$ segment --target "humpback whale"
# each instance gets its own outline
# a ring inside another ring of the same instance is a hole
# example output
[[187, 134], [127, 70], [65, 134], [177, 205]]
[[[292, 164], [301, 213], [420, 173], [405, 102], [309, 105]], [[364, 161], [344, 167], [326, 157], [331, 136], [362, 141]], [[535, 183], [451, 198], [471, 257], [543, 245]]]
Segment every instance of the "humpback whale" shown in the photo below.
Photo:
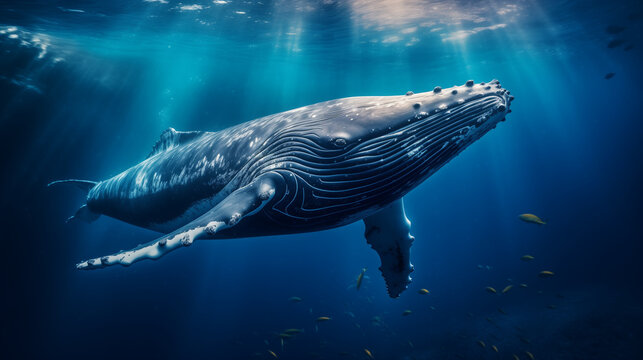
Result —
[[198, 131], [181, 132], [171, 128], [163, 132], [147, 159], [107, 180], [96, 182], [76, 179], [54, 181], [48, 185], [71, 183], [87, 192], [86, 202], [69, 220], [82, 219], [90, 222], [103, 214], [163, 234], [156, 239], [129, 250], [80, 262], [77, 269], [92, 270], [119, 264], [127, 266], [144, 259], [157, 259], [174, 250], [191, 245], [195, 240], [237, 238], [310, 232], [329, 229], [364, 220], [366, 241], [380, 256], [382, 273], [390, 296], [397, 297], [406, 289], [411, 280], [410, 248], [414, 238], [410, 233], [411, 223], [404, 212], [403, 197], [506, 117], [513, 97], [496, 79], [488, 83], [474, 83], [471, 79], [462, 85], [415, 94], [411, 92], [398, 96], [376, 96], [341, 98], [263, 117], [216, 132]]

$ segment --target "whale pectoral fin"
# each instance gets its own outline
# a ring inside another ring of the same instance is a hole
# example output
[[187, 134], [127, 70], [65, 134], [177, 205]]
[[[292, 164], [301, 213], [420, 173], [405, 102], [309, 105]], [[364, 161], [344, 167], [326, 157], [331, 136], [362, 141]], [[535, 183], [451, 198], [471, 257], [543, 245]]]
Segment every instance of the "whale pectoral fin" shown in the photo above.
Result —
[[144, 259], [157, 259], [170, 252], [181, 247], [190, 245], [197, 239], [216, 238], [215, 234], [223, 229], [235, 226], [245, 217], [252, 215], [262, 209], [264, 205], [272, 199], [275, 193], [277, 179], [274, 174], [265, 174], [248, 185], [233, 192], [208, 212], [190, 223], [171, 233], [127, 251], [122, 251], [115, 254], [92, 259], [77, 264], [77, 269], [89, 270], [101, 268], [118, 264], [126, 266]]
[[410, 274], [413, 270], [413, 266], [410, 262], [410, 248], [414, 238], [410, 233], [410, 228], [411, 224], [405, 214], [403, 200], [399, 199], [373, 215], [363, 219], [365, 224], [365, 236], [368, 242], [379, 254], [381, 261], [381, 267], [379, 268], [385, 280], [389, 295], [394, 298], [398, 297], [406, 288], [411, 281]]

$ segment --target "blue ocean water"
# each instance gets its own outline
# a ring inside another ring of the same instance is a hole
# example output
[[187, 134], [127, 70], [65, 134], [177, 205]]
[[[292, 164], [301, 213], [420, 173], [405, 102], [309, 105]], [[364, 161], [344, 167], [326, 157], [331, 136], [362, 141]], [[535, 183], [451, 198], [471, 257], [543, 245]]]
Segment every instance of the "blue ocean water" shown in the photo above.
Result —
[[[2, 358], [70, 358], [271, 359], [297, 359], [368, 359], [367, 348], [375, 359], [530, 359], [528, 352], [538, 359], [634, 359], [643, 357], [642, 223], [643, 175], [641, 83], [643, 7], [640, 1], [426, 1], [412, 0], [176, 1], [172, 0], [58, 1], [0, 1], [0, 85], [2, 241]], [[127, 249], [156, 238], [157, 234], [103, 216], [92, 224], [64, 222], [85, 200], [75, 188], [45, 188], [49, 181], [68, 178], [104, 180], [143, 160], [164, 129], [216, 131], [258, 117], [330, 99], [352, 96], [401, 94], [496, 78], [517, 97], [506, 120], [404, 198], [415, 241], [412, 248], [413, 282], [398, 300], [389, 298], [378, 270], [379, 256], [365, 243], [362, 222], [329, 231], [285, 236], [200, 242], [157, 261], [87, 272], [74, 269], [78, 261]], [[543, 227], [519, 221], [518, 214], [533, 213], [548, 221]], [[278, 334], [291, 327], [304, 331], [282, 342]], [[362, 268], [367, 268], [361, 289], [355, 290], [355, 281]], [[542, 270], [554, 271], [552, 279], [537, 276]], [[315, 323], [319, 316], [331, 316], [331, 321]], [[526, 253], [535, 257], [530, 263], [520, 260]]]

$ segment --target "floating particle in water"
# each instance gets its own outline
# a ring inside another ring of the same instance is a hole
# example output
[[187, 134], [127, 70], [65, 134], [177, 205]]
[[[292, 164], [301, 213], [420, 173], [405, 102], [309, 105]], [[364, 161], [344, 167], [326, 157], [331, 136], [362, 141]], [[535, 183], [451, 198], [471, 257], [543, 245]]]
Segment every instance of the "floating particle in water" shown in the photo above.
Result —
[[361, 272], [358, 276], [356, 282], [356, 289], [359, 290], [363, 280], [365, 272], [366, 272], [367, 268], [363, 268]]
[[532, 223], [540, 225], [544, 225], [547, 223], [541, 219], [537, 216], [533, 214], [527, 213], [518, 216], [520, 220], [521, 220], [528, 223]]
[[554, 273], [552, 271], [544, 270], [539, 273], [539, 277], [544, 278], [549, 278], [554, 276]]

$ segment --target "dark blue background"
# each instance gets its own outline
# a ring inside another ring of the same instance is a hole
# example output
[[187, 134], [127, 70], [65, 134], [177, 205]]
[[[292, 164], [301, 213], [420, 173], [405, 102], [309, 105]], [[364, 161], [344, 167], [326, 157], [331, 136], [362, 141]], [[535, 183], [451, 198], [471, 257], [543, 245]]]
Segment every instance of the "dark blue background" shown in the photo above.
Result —
[[[510, 359], [530, 351], [538, 359], [635, 359], [643, 354], [641, 263], [643, 198], [641, 23], [643, 13], [639, 2], [534, 1], [498, 2], [400, 2], [391, 7], [363, 2], [276, 1], [215, 3], [203, 1], [201, 11], [180, 10], [185, 4], [135, 1], [0, 1], [0, 147], [2, 230], [2, 352], [9, 358], [269, 358], [269, 348], [283, 359], [366, 357], [363, 348], [371, 349], [376, 359]], [[413, 284], [399, 299], [389, 299], [378, 270], [379, 259], [365, 242], [361, 223], [330, 231], [278, 237], [199, 242], [158, 261], [88, 272], [74, 270], [76, 261], [129, 249], [158, 235], [105, 217], [91, 224], [63, 223], [84, 200], [75, 188], [46, 189], [48, 181], [67, 178], [104, 180], [144, 159], [162, 130], [170, 126], [183, 130], [216, 130], [261, 116], [333, 98], [363, 95], [392, 95], [460, 84], [471, 78], [479, 82], [496, 78], [517, 97], [507, 120], [404, 198], [408, 216], [413, 224]], [[520, 222], [516, 215], [531, 211], [549, 221], [544, 227]], [[280, 346], [277, 334], [287, 328], [304, 328], [304, 333]], [[368, 277], [359, 291], [350, 287], [364, 266]], [[486, 285], [501, 289], [510, 284], [517, 285], [505, 295], [485, 293]], [[541, 269], [557, 273], [551, 280], [537, 277]], [[605, 31], [609, 24], [626, 28], [616, 35]], [[461, 30], [469, 31], [463, 39], [444, 39]], [[315, 331], [315, 317], [332, 316]], [[531, 263], [519, 260], [526, 253], [536, 257]], [[303, 298], [301, 303], [288, 302], [291, 295]], [[427, 296], [416, 294], [421, 287], [431, 290]], [[480, 31], [497, 23], [506, 26]], [[475, 20], [458, 14], [478, 14]], [[615, 39], [624, 43], [607, 47]]]

